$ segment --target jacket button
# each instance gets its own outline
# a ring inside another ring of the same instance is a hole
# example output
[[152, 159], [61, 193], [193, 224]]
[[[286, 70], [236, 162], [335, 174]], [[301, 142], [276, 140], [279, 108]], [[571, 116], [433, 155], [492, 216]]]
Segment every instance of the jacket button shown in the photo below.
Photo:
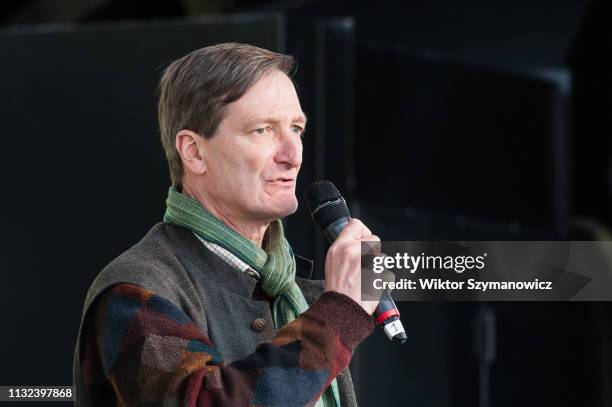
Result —
[[251, 323], [251, 329], [256, 332], [258, 332], [258, 333], [263, 331], [266, 325], [266, 320], [262, 318], [255, 318]]

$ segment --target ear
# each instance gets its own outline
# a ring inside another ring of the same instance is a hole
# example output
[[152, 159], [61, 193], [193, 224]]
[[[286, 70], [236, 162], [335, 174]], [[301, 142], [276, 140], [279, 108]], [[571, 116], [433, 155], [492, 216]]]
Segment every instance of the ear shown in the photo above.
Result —
[[182, 159], [184, 168], [195, 174], [202, 174], [206, 172], [207, 168], [203, 152], [204, 143], [205, 139], [193, 131], [184, 129], [178, 132], [175, 139], [175, 145], [178, 152]]

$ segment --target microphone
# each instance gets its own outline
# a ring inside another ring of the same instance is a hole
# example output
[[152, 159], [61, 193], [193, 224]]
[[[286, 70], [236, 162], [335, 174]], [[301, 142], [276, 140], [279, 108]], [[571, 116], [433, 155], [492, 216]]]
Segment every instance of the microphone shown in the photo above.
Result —
[[[322, 180], [309, 185], [304, 191], [304, 195], [311, 212], [311, 216], [314, 221], [320, 228], [327, 239], [332, 243], [351, 219], [349, 210], [344, 199], [334, 184], [326, 180]], [[383, 328], [386, 335], [389, 339], [403, 343], [408, 339], [400, 319], [400, 314], [393, 300], [385, 289], [382, 294], [378, 305], [374, 313], [374, 317], [377, 325]]]

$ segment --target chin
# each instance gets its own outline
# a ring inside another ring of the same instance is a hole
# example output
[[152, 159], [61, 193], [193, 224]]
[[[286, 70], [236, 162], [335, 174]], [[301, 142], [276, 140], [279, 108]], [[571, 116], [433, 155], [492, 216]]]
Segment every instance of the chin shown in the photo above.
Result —
[[294, 196], [293, 200], [287, 200], [287, 202], [283, 202], [283, 205], [279, 209], [279, 213], [282, 214], [281, 217], [285, 217], [294, 213], [297, 211], [298, 205], [297, 198], [296, 200]]
[[276, 219], [280, 219], [295, 213], [298, 207], [298, 203], [294, 194], [293, 196], [289, 197], [280, 197], [273, 202], [272, 205], [273, 208], [272, 211]]

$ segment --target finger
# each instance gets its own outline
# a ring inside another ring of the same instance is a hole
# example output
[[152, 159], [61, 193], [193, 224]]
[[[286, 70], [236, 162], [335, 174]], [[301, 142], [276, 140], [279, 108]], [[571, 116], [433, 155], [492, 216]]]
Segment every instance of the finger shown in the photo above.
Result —
[[396, 278], [396, 274], [388, 270], [384, 270], [382, 274], [379, 275], [379, 279], [380, 278], [385, 282], [390, 283], [395, 282]]
[[353, 217], [347, 224], [343, 229], [336, 241], [343, 240], [359, 240], [366, 236], [372, 235], [372, 232], [359, 220]]
[[362, 248], [362, 256], [369, 255], [378, 255], [381, 251], [381, 241], [376, 236], [372, 236], [377, 239], [369, 239], [372, 237], [367, 237], [362, 239], [361, 250]]

